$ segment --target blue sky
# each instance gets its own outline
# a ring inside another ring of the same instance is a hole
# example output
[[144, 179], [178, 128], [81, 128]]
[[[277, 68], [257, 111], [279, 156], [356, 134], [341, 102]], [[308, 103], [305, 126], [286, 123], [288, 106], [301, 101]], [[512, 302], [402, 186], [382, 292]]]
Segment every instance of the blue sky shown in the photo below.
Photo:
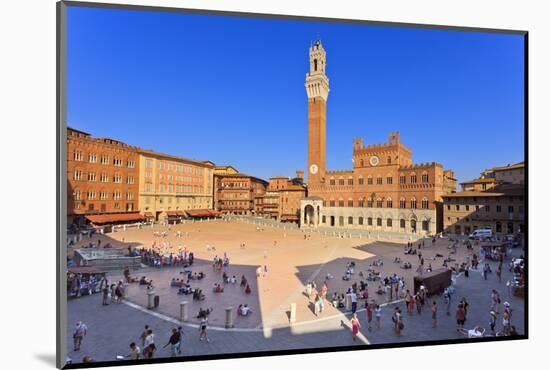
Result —
[[305, 75], [308, 70], [308, 49], [312, 40], [320, 37], [327, 52], [327, 72], [331, 88], [327, 108], [327, 169], [351, 169], [353, 137], [362, 137], [366, 144], [385, 142], [390, 132], [399, 131], [403, 143], [412, 149], [414, 162], [436, 161], [455, 171], [458, 181], [473, 179], [485, 168], [524, 160], [523, 59], [523, 36], [515, 35], [310, 22], [69, 7], [68, 14], [67, 80], [68, 84], [68, 125], [96, 136], [110, 137], [145, 148], [195, 159], [207, 159], [219, 164], [232, 164], [241, 171], [266, 179], [278, 175], [292, 176], [296, 169], [307, 170], [307, 98], [304, 86]]

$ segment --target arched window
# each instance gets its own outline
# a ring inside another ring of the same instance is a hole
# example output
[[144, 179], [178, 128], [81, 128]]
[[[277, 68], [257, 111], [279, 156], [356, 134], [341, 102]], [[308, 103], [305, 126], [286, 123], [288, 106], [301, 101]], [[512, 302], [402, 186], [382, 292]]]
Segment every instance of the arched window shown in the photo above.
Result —
[[427, 232], [428, 230], [429, 232], [429, 221], [424, 220], [423, 222], [422, 220], [422, 230]]
[[414, 209], [418, 208], [417, 207], [416, 199], [414, 198], [412, 198], [410, 202], [411, 205], [410, 208]]
[[377, 185], [382, 185], [383, 181], [382, 183], [382, 176], [378, 175], [377, 178], [376, 183], [377, 181]]
[[344, 184], [345, 186], [345, 182], [343, 177], [340, 177], [339, 180], [339, 185], [343, 186]]
[[385, 221], [387, 221], [386, 224], [387, 222], [387, 227], [391, 228], [392, 226], [392, 220], [393, 219], [389, 218]]
[[389, 208], [393, 208], [393, 205], [391, 197], [390, 199], [389, 197], [386, 201], [386, 207]]
[[364, 207], [364, 199], [362, 198], [360, 198], [358, 202], [358, 207]]
[[350, 177], [348, 179], [348, 185], [353, 185], [353, 179], [354, 178]]
[[330, 205], [330, 207], [335, 207], [335, 201], [334, 199], [330, 199], [329, 203]]
[[351, 225], [353, 224], [353, 217], [349, 216], [351, 217], [348, 217], [348, 224]]
[[382, 199], [380, 198], [378, 198], [376, 202], [376, 207], [378, 208], [382, 208]]
[[344, 200], [343, 199], [339, 199], [339, 207], [344, 207]]
[[368, 226], [372, 226], [373, 225], [373, 221], [372, 217], [368, 217], [367, 220], [367, 222]]
[[373, 180], [370, 174], [367, 179], [367, 183], [368, 185], [372, 185], [373, 184]]
[[359, 217], [358, 219], [358, 223], [359, 225], [363, 225], [364, 221], [363, 217]]
[[400, 228], [405, 229], [406, 225], [406, 223], [405, 219], [400, 219]]
[[400, 198], [399, 204], [399, 208], [406, 208], [406, 202], [404, 198]]
[[360, 185], [364, 185], [364, 179], [362, 176], [358, 178], [358, 184]]
[[335, 185], [335, 179], [331, 177], [329, 181], [329, 184], [333, 186]]
[[429, 207], [429, 203], [427, 198], [423, 198], [422, 201], [422, 209], [428, 209]]
[[368, 208], [372, 208], [373, 206], [373, 202], [371, 198], [368, 198], [367, 203]]
[[389, 173], [386, 178], [386, 183], [389, 185], [393, 184], [393, 178]]
[[353, 207], [353, 199], [349, 198], [351, 199], [348, 199], [348, 207]]
[[406, 176], [404, 175], [400, 175], [399, 182], [401, 184], [405, 184], [406, 182]]
[[382, 226], [382, 218], [377, 218], [377, 226]]
[[345, 217], [341, 216], [339, 218], [339, 226], [344, 226], [344, 218]]
[[410, 175], [410, 183], [412, 184], [416, 184], [417, 180], [416, 174], [414, 173]]

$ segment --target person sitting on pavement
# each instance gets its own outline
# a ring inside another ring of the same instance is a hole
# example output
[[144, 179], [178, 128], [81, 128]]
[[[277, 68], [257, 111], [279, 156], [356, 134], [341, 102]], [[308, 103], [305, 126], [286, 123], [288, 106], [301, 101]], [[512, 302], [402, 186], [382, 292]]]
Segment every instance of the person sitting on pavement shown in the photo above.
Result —
[[239, 316], [247, 316], [252, 313], [254, 313], [250, 309], [247, 304], [241, 305], [243, 304], [241, 304], [238, 309], [237, 312]]
[[223, 289], [220, 284], [216, 283], [214, 286], [213, 291], [215, 293], [223, 293], [224, 290]]

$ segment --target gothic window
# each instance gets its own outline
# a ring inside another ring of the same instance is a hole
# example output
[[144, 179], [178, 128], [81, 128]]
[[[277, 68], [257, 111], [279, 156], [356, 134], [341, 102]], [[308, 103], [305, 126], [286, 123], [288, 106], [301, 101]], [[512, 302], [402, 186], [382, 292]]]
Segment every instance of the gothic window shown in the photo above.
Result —
[[392, 208], [393, 205], [392, 200], [390, 197], [389, 199], [387, 199], [386, 203], [386, 207], [388, 208]]
[[389, 218], [387, 220], [387, 227], [391, 228], [392, 226], [392, 220], [393, 219]]
[[402, 175], [400, 177], [400, 184], [405, 184], [406, 182], [406, 176]]
[[417, 181], [416, 174], [412, 174], [410, 177], [410, 180], [411, 184], [416, 184], [416, 179]]
[[364, 185], [364, 180], [361, 176], [358, 180], [358, 184], [360, 185]]
[[414, 198], [412, 198], [410, 204], [411, 202], [411, 207], [412, 209], [416, 209], [417, 208], [416, 199]]
[[367, 183], [368, 185], [372, 185], [373, 184], [373, 180], [371, 176], [369, 174], [368, 180], [367, 178]]
[[345, 180], [342, 178], [340, 178], [339, 181], [339, 185], [341, 185], [341, 186], [345, 185]]
[[428, 175], [427, 173], [423, 173], [422, 176], [422, 182], [424, 183], [428, 183]]
[[350, 199], [348, 201], [348, 207], [353, 207], [353, 201], [354, 200]]
[[429, 202], [427, 198], [423, 198], [422, 201], [422, 209], [428, 209], [429, 207]]
[[377, 178], [377, 184], [380, 185], [382, 184], [382, 178], [383, 177], [379, 176]]
[[382, 200], [379, 198], [378, 198], [376, 203], [376, 207], [378, 208], [382, 208]]

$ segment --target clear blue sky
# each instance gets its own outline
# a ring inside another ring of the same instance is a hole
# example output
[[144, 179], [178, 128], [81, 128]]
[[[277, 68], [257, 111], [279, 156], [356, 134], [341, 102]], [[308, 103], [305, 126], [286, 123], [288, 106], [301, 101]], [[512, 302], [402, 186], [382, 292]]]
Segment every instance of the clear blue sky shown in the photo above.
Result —
[[68, 8], [68, 125], [98, 136], [111, 137], [134, 145], [175, 155], [233, 165], [243, 172], [264, 178], [280, 175], [292, 176], [296, 169], [307, 170], [307, 100], [304, 83], [308, 67], [308, 48], [312, 40], [320, 36], [327, 52], [327, 71], [331, 88], [327, 109], [327, 160], [329, 169], [351, 169], [353, 137], [363, 137], [365, 144], [386, 142], [388, 133], [400, 130], [402, 142], [412, 149], [414, 162], [437, 161], [454, 170], [459, 181], [473, 179], [485, 168], [524, 160], [523, 59], [523, 36], [373, 26], [101, 9]]

